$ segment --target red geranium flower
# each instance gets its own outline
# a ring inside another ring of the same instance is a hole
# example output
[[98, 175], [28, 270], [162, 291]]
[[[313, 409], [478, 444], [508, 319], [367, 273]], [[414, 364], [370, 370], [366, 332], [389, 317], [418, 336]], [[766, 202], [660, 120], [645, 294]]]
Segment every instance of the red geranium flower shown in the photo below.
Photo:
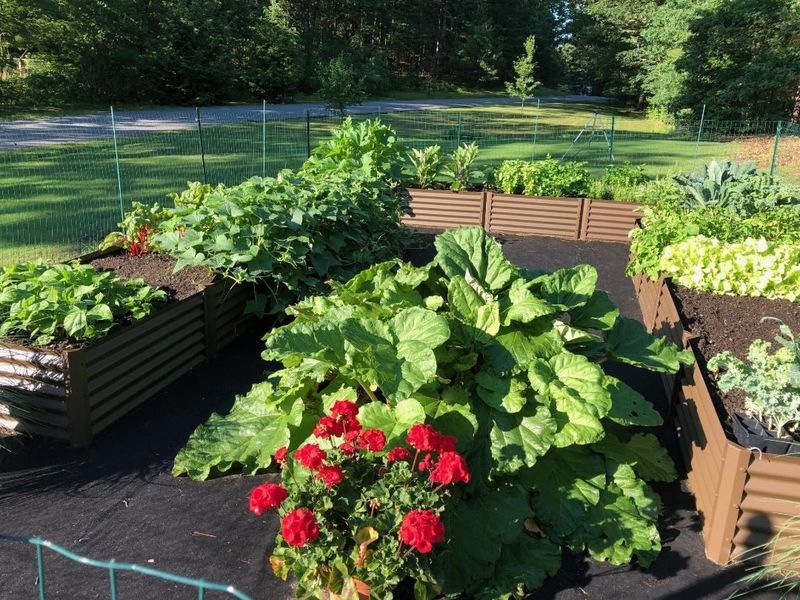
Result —
[[433, 454], [427, 453], [417, 466], [418, 471], [422, 472], [431, 469], [434, 462]]
[[323, 416], [318, 422], [313, 431], [315, 437], [323, 439], [327, 439], [332, 436], [340, 436], [344, 433], [342, 423], [338, 422], [333, 416]]
[[324, 480], [323, 481], [328, 489], [340, 483], [344, 480], [344, 476], [341, 467], [333, 465], [335, 466], [324, 466], [317, 471], [317, 476]]
[[432, 451], [437, 450], [437, 439], [440, 435], [432, 426], [425, 424], [415, 424], [410, 429], [407, 435], [407, 442], [413, 447], [421, 451]]
[[316, 470], [321, 467], [322, 463], [327, 457], [327, 453], [321, 449], [317, 444], [310, 443], [302, 446], [295, 451], [295, 459], [302, 465], [311, 470]]
[[382, 430], [376, 429], [370, 429], [362, 432], [358, 439], [358, 444], [361, 449], [377, 452], [382, 451], [386, 444], [386, 437]]
[[287, 447], [281, 447], [275, 452], [274, 456], [274, 460], [279, 463], [285, 462], [288, 449]]
[[355, 420], [358, 412], [358, 406], [355, 402], [343, 400], [334, 402], [331, 408], [331, 415], [335, 417], [338, 420]]
[[399, 531], [400, 540], [404, 543], [414, 548], [419, 552], [424, 554], [430, 552], [435, 544], [439, 543], [444, 540], [444, 527], [438, 516], [433, 512], [429, 510], [421, 510], [415, 509], [406, 514], [401, 524]]
[[288, 492], [282, 485], [273, 483], [266, 483], [257, 487], [252, 490], [249, 498], [249, 510], [259, 517], [265, 511], [278, 506], [288, 497]]
[[401, 460], [406, 460], [410, 458], [411, 454], [409, 450], [403, 447], [396, 447], [391, 450], [387, 453], [386, 458], [387, 462], [389, 463]]
[[457, 447], [457, 438], [453, 436], [437, 433], [434, 440], [435, 450], [439, 452], [455, 452]]
[[281, 531], [284, 538], [289, 545], [296, 547], [300, 547], [311, 541], [315, 540], [319, 534], [319, 528], [314, 515], [312, 511], [306, 508], [296, 508], [290, 512], [282, 519], [281, 526]]
[[430, 473], [430, 480], [435, 483], [439, 484], [448, 485], [459, 482], [468, 483], [470, 480], [470, 474], [466, 463], [462, 456], [455, 452], [443, 452]]

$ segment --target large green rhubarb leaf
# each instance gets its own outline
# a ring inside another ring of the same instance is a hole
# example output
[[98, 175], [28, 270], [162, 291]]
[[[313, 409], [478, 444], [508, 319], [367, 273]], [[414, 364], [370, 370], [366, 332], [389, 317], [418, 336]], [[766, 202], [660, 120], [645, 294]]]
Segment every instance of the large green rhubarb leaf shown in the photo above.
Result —
[[607, 416], [611, 420], [621, 425], [657, 426], [663, 423], [662, 417], [644, 397], [625, 383], [611, 376], [605, 376], [605, 387], [610, 391], [612, 399], [612, 406]]
[[208, 478], [212, 471], [225, 472], [235, 465], [240, 465], [245, 473], [254, 473], [269, 466], [273, 455], [279, 448], [289, 445], [291, 429], [301, 427], [304, 407], [303, 398], [309, 388], [297, 388], [290, 390], [276, 390], [270, 382], [255, 385], [248, 394], [237, 399], [230, 413], [224, 416], [215, 413], [191, 435], [186, 446], [177, 454], [172, 471], [175, 476], [185, 474], [193, 479], [200, 480]]
[[665, 338], [658, 338], [648, 333], [640, 322], [631, 318], [620, 317], [608, 333], [606, 344], [606, 350], [609, 357], [618, 361], [659, 372], [674, 373], [683, 365], [693, 365], [693, 357], [691, 352], [686, 350], [680, 351], [672, 342]]
[[594, 294], [597, 281], [597, 271], [592, 265], [579, 265], [575, 267], [557, 270], [548, 275], [541, 276], [537, 282], [539, 286], [539, 296], [551, 304], [562, 310], [571, 310], [586, 305]]
[[631, 466], [637, 475], [648, 481], [662, 481], [667, 482], [675, 480], [677, 476], [674, 463], [654, 435], [650, 434], [635, 434], [627, 441], [623, 441], [611, 433], [607, 433], [601, 441], [592, 445], [594, 450], [617, 462]]
[[510, 414], [499, 411], [492, 411], [493, 424], [490, 433], [492, 455], [498, 470], [505, 472], [514, 472], [525, 466], [532, 466], [549, 450], [555, 439], [557, 425], [546, 406], [539, 405], [535, 410], [531, 407], [520, 413]]
[[437, 252], [435, 261], [446, 275], [451, 278], [458, 276], [467, 278], [467, 273], [488, 291], [498, 291], [519, 275], [517, 270], [503, 255], [501, 246], [481, 228], [459, 228], [436, 236], [435, 245]]
[[528, 590], [534, 590], [541, 587], [547, 577], [557, 573], [561, 563], [561, 548], [546, 538], [534, 538], [526, 535], [521, 537], [513, 544], [504, 546], [497, 564], [493, 580], [494, 589], [490, 591], [492, 598], [508, 598], [508, 590], [514, 590], [519, 598], [525, 597]]

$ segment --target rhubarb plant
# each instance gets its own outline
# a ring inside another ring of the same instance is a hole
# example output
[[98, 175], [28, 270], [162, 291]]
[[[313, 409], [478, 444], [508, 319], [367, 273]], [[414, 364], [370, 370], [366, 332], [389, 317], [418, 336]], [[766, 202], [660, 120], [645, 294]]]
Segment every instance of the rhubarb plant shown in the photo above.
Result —
[[251, 474], [270, 467], [273, 454], [282, 447], [296, 448], [311, 436], [313, 426], [338, 400], [357, 400], [362, 427], [384, 431], [389, 449], [400, 445], [411, 426], [424, 422], [457, 439], [458, 451], [466, 457], [472, 478], [456, 508], [444, 515], [445, 541], [433, 564], [436, 589], [448, 597], [464, 592], [489, 599], [534, 588], [558, 568], [559, 546], [588, 550], [593, 557], [619, 564], [635, 560], [647, 567], [661, 549], [656, 523], [660, 501], [645, 481], [668, 481], [675, 476], [674, 466], [654, 435], [639, 430], [661, 424], [660, 415], [641, 394], [600, 368], [603, 361], [615, 361], [669, 374], [692, 359], [668, 341], [651, 336], [638, 321], [623, 317], [605, 292], [596, 289], [597, 274], [593, 266], [583, 265], [550, 273], [517, 268], [504, 257], [500, 245], [479, 228], [461, 228], [437, 236], [435, 260], [419, 268], [396, 260], [376, 264], [345, 283], [332, 283], [330, 294], [308, 298], [288, 309], [294, 321], [267, 334], [263, 357], [282, 366], [235, 403], [229, 415], [214, 415], [196, 430], [176, 459], [173, 471], [199, 480], [237, 468]]

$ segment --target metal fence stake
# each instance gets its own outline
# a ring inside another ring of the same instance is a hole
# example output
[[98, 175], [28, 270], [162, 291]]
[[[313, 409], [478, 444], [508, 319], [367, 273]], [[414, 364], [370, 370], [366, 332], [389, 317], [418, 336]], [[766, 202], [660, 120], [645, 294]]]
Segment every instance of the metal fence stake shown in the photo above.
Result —
[[266, 177], [266, 100], [263, 100], [262, 103], [262, 177]]
[[536, 113], [534, 125], [533, 142], [533, 146], [531, 156], [531, 161], [535, 160], [535, 154], [537, 138], [539, 121], [540, 115], [540, 98], [537, 98]]
[[615, 115], [612, 115], [611, 120], [611, 127], [609, 145], [609, 162], [615, 162], [614, 153], [615, 131]]
[[310, 128], [310, 112], [308, 109], [306, 112], [306, 139], [307, 153], [307, 157], [311, 157], [311, 151]]
[[782, 121], [778, 121], [777, 123], [771, 163], [770, 170], [770, 177], [774, 177], [778, 164], [778, 153], [782, 129]]
[[116, 132], [115, 117], [113, 106], [110, 106], [113, 142], [114, 146], [118, 196], [121, 220], [124, 220], [124, 210], [122, 190], [121, 179], [121, 172], [117, 138]]
[[207, 182], [207, 176], [205, 155], [204, 146], [200, 114], [199, 107], [196, 107], [196, 119], [198, 131], [199, 144], [202, 164], [203, 178], [203, 183], [206, 184]]
[[462, 117], [461, 112], [458, 112], [457, 115], [456, 138], [456, 147], [457, 149], [460, 145], [461, 135], [461, 125]]
[[706, 104], [703, 104], [701, 115], [695, 147], [694, 158], [696, 161], [698, 154], [699, 145], [701, 138], [704, 124], [704, 120], [706, 109]]

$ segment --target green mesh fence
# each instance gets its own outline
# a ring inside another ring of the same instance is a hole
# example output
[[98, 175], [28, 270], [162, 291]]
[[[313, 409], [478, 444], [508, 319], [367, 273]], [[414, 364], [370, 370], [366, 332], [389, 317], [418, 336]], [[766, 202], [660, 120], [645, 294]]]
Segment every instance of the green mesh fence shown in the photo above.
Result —
[[[273, 175], [282, 168], [297, 168], [316, 144], [325, 139], [342, 120], [338, 115], [295, 112], [292, 116], [278, 116], [264, 106], [158, 109], [117, 113], [112, 121], [111, 113], [28, 121], [0, 121], [0, 264], [36, 259], [63, 260], [95, 248], [133, 201], [168, 202], [166, 194], [183, 189], [187, 180], [232, 185], [254, 175]], [[397, 130], [400, 140], [412, 148], [438, 144], [448, 153], [461, 143], [474, 142], [480, 146], [479, 162], [491, 167], [507, 159], [539, 160], [549, 155], [557, 159], [585, 161], [596, 175], [609, 164], [627, 162], [643, 166], [651, 177], [696, 169], [701, 163], [720, 158], [752, 161], [791, 181], [800, 182], [800, 128], [791, 124], [772, 122], [748, 122], [692, 121], [672, 126], [625, 115], [611, 107], [583, 104], [546, 104], [525, 106], [524, 110], [515, 105], [481, 106], [471, 108], [360, 113], [352, 116], [357, 121], [378, 116]]]
[[[110, 561], [97, 560], [78, 555], [60, 546], [37, 537], [20, 537], [0, 534], [0, 541], [23, 543], [33, 546], [32, 560], [35, 560], [36, 574], [35, 583], [39, 600], [45, 600], [48, 596], [45, 550], [85, 566], [105, 570], [108, 577], [109, 599], [114, 600], [119, 599], [119, 574], [124, 573], [135, 573], [148, 577], [173, 583], [196, 590], [196, 600], [211, 599], [212, 593], [216, 597], [232, 597], [241, 600], [251, 600], [250, 597], [232, 586], [190, 578], [140, 565]], [[81, 581], [80, 576], [75, 579]]]

